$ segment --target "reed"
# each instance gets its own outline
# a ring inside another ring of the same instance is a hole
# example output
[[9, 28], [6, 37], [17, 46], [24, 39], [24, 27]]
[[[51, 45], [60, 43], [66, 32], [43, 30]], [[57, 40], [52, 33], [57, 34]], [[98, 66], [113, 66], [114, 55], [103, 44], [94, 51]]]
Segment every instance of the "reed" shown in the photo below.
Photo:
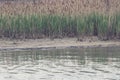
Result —
[[[120, 0], [3, 0], [2, 1], [0, 0], [0, 14], [9, 15], [20, 15], [25, 14], [23, 15], [38, 14], [66, 14], [75, 15], [82, 14], [86, 14], [90, 13], [95, 12], [106, 14], [106, 11], [109, 11], [111, 15], [112, 14], [115, 13], [119, 11], [120, 11]], [[109, 3], [107, 2], [109, 1]]]
[[[1, 15], [0, 18], [0, 36], [1, 38], [5, 37], [10, 38], [22, 38], [20, 39], [29, 38], [39, 38], [48, 37], [52, 38], [63, 37], [74, 37], [91, 36], [97, 36], [101, 39], [108, 36], [108, 32], [112, 32], [110, 34], [111, 37], [120, 38], [120, 15], [119, 13], [112, 16], [111, 16], [110, 20], [110, 24], [108, 23], [109, 21], [109, 17], [106, 15], [96, 13], [92, 13], [92, 14], [81, 16], [82, 15], [77, 16], [65, 15], [55, 15], [57, 14], [41, 15], [37, 14], [27, 15], [9, 16]], [[109, 24], [111, 28], [111, 29], [108, 28]], [[109, 31], [110, 30], [112, 31]]]
[[118, 38], [120, 38], [120, 14], [118, 12], [115, 16], [114, 15], [112, 19], [114, 20], [111, 21], [112, 25], [111, 23], [112, 29], [112, 31], [113, 35], [117, 37]]

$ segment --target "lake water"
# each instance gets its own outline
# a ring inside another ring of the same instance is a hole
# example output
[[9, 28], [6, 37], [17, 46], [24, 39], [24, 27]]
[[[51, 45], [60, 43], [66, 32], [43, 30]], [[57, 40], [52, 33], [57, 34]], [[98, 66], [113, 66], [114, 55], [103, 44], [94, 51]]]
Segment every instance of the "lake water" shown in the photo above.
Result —
[[120, 80], [120, 47], [113, 47], [111, 48], [85, 48], [67, 49], [60, 49], [42, 50], [37, 50], [11, 51], [0, 51], [0, 80]]

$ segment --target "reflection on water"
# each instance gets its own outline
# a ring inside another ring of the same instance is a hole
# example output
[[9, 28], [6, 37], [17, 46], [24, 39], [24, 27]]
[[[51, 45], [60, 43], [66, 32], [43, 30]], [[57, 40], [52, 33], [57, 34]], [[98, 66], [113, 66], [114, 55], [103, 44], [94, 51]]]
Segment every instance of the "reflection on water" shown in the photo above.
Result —
[[41, 50], [15, 51], [1, 51], [0, 54], [0, 80], [120, 80], [120, 47], [116, 47], [112, 48], [94, 48], [82, 49], [84, 48], [78, 49], [61, 49], [45, 50]]

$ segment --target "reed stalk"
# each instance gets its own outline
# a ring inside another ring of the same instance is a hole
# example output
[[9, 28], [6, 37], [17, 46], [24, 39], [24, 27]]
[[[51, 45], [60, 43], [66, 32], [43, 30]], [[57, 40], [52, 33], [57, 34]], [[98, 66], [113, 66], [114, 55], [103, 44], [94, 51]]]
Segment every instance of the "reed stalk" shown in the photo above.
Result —
[[37, 14], [27, 15], [9, 16], [0, 15], [0, 37], [15, 38], [23, 38], [21, 39], [28, 38], [42, 38], [46, 36], [47, 37], [53, 38], [62, 37], [75, 37], [92, 36], [96, 36], [102, 39], [105, 37], [107, 37], [107, 32], [109, 31], [108, 26], [109, 25], [110, 25], [112, 29], [111, 30], [111, 36], [113, 37], [120, 38], [120, 14], [114, 14], [110, 19], [110, 23], [109, 21], [109, 17], [106, 15], [95, 13], [91, 14], [82, 16], [81, 15], [77, 16], [63, 15], [51, 14], [53, 15], [41, 15]]

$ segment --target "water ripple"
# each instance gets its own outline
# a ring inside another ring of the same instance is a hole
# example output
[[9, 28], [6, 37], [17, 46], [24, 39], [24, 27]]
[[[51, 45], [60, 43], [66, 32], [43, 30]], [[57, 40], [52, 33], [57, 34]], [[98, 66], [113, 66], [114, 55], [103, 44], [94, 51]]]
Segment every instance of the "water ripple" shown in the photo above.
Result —
[[[119, 80], [120, 78], [120, 56], [119, 52], [120, 52], [120, 49], [118, 49], [118, 51], [111, 51], [114, 52], [115, 53], [109, 53], [107, 52], [112, 52], [104, 48], [100, 49], [96, 48], [94, 49], [88, 49], [80, 50], [82, 49], [78, 49], [62, 50], [64, 51], [58, 50], [48, 50], [40, 51], [42, 50], [34, 51], [29, 51], [23, 52], [25, 51], [12, 52], [9, 55], [9, 51], [8, 53], [1, 53], [0, 58], [0, 80]], [[87, 52], [87, 54], [85, 53], [86, 52]], [[86, 51], [84, 52], [84, 50]], [[83, 52], [81, 52], [82, 50]], [[19, 54], [17, 53], [19, 52]], [[75, 51], [75, 55], [74, 53]]]

